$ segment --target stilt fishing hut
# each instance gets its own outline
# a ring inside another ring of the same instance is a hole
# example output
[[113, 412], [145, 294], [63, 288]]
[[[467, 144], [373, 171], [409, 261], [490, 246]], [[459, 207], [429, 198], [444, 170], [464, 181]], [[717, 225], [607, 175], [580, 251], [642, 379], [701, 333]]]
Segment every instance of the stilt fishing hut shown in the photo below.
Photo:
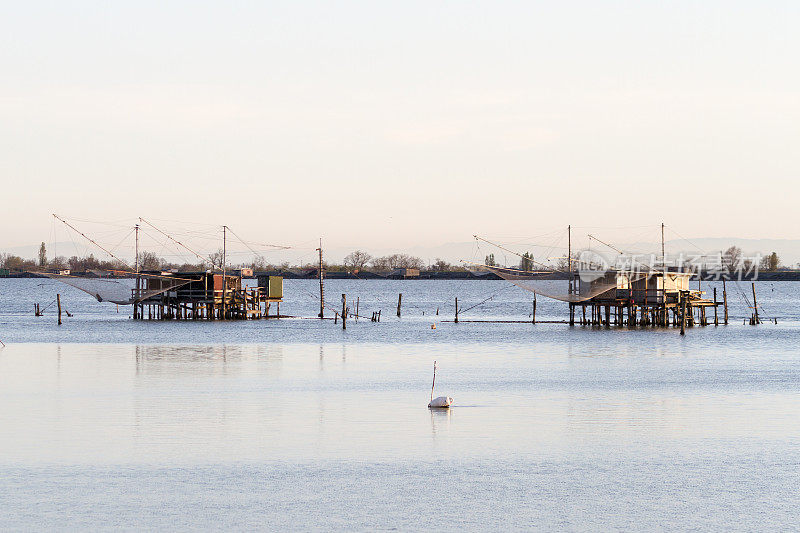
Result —
[[[661, 264], [657, 267], [636, 260], [635, 256], [627, 257], [619, 249], [590, 235], [589, 237], [614, 250], [625, 267], [608, 267], [615, 261], [593, 261], [592, 256], [580, 261], [573, 260], [571, 240], [571, 225], [567, 229], [567, 253], [563, 270], [547, 270], [536, 272], [529, 270], [476, 264], [477, 268], [488, 270], [524, 289], [540, 295], [569, 303], [569, 325], [618, 326], [680, 326], [682, 334], [687, 326], [708, 325], [707, 308], [713, 308], [714, 323], [718, 324], [717, 307], [723, 303], [717, 301], [715, 291], [713, 300], [709, 300], [700, 288], [691, 290], [689, 283], [694, 274], [678, 268], [665, 268], [664, 227], [662, 223], [662, 243]], [[518, 255], [529, 264], [539, 264], [529, 255], [524, 256], [476, 235], [476, 239], [496, 246], [502, 250]], [[552, 284], [553, 274], [569, 281], [565, 291]], [[727, 324], [727, 305], [725, 322]]]
[[705, 298], [702, 289], [691, 290], [689, 284], [693, 273], [662, 271], [640, 272], [605, 271], [575, 274], [572, 283], [575, 300], [569, 303], [570, 325], [576, 322], [576, 310], [580, 305], [581, 313], [577, 320], [582, 325], [620, 325], [680, 326], [682, 330], [687, 326], [708, 325], [707, 308], [713, 308], [715, 316], [719, 302]]
[[[266, 287], [262, 286], [249, 287], [243, 284], [241, 276], [208, 272], [194, 272], [166, 273], [144, 272], [142, 277], [140, 289], [133, 289], [138, 318], [159, 319], [251, 319], [279, 317], [279, 306], [282, 299], [282, 278], [271, 275]], [[274, 302], [278, 308], [277, 315], [270, 315], [270, 306]]]
[[[61, 274], [45, 274], [66, 283], [91, 295], [99, 301], [133, 306], [133, 319], [250, 319], [279, 317], [283, 294], [281, 277], [271, 276], [262, 284], [253, 287], [243, 284], [243, 275], [252, 276], [252, 269], [227, 270], [226, 249], [228, 226], [222, 226], [222, 253], [221, 264], [215, 264], [141, 217], [139, 220], [176, 245], [185, 249], [197, 257], [201, 264], [209, 264], [212, 268], [204, 271], [186, 272], [142, 271], [139, 266], [139, 239], [140, 225], [136, 224], [131, 230], [135, 232], [134, 269], [110, 250], [102, 246], [66, 221], [54, 214], [53, 216], [107, 254], [126, 269], [113, 272], [116, 279], [99, 278], [95, 279]], [[276, 303], [277, 311], [276, 315], [270, 315], [270, 305]]]

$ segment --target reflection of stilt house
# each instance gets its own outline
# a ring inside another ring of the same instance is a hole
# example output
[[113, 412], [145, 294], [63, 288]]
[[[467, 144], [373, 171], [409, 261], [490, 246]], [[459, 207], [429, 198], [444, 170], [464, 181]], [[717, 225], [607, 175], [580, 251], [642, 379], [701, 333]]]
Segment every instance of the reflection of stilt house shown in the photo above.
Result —
[[603, 272], [575, 275], [572, 286], [572, 291], [579, 303], [570, 303], [570, 324], [574, 324], [576, 309], [581, 307], [581, 314], [576, 321], [584, 325], [622, 326], [626, 325], [679, 326], [708, 325], [706, 309], [712, 307], [714, 311], [714, 322], [718, 323], [716, 293], [713, 300], [706, 299], [701, 289], [691, 290], [689, 284], [692, 273], [655, 271], [635, 273], [616, 271]]
[[[260, 278], [258, 287], [248, 287], [242, 284], [242, 276], [207, 272], [159, 273], [145, 273], [137, 283], [139, 288], [134, 289], [134, 298], [138, 301], [134, 305], [134, 318], [143, 319], [226, 319], [270, 318], [279, 316], [282, 297], [282, 277], [270, 276], [262, 286]], [[270, 316], [270, 305], [276, 303], [277, 314]]]

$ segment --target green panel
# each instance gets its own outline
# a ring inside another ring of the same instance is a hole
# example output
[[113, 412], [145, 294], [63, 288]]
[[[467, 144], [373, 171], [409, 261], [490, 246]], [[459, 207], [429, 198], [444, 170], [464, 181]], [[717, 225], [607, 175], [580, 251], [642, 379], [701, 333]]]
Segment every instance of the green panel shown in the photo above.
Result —
[[279, 276], [269, 276], [269, 281], [268, 285], [269, 289], [268, 297], [271, 299], [282, 299], [283, 293], [283, 278]]

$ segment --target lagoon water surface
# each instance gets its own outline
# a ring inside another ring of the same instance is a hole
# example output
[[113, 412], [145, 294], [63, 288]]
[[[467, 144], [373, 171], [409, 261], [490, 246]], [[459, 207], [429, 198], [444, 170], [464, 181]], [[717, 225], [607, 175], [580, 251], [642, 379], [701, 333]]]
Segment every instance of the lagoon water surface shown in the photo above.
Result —
[[[115, 307], [48, 280], [0, 280], [0, 361], [0, 526], [4, 529], [347, 529], [352, 530], [571, 529], [791, 529], [797, 521], [800, 495], [800, 325], [796, 305], [800, 283], [757, 284], [760, 303], [779, 322], [745, 327], [746, 304], [729, 285], [732, 321], [728, 326], [693, 328], [682, 338], [676, 330], [570, 328], [565, 324], [449, 323], [454, 295], [466, 308], [496, 294], [463, 318], [529, 319], [530, 293], [493, 281], [445, 282], [331, 281], [326, 290], [360, 300], [362, 311], [382, 310], [383, 322], [351, 321], [346, 332], [330, 321], [296, 319], [242, 322], [134, 322]], [[286, 281], [285, 313], [307, 317], [315, 315], [314, 281]], [[34, 301], [46, 305], [58, 290], [75, 316], [58, 328], [51, 308], [39, 319], [31, 311]], [[427, 410], [433, 361], [438, 360], [437, 393], [456, 397], [455, 408], [439, 412]], [[564, 319], [565, 304], [539, 299], [538, 319]], [[394, 314], [398, 292], [403, 292], [403, 317]]]

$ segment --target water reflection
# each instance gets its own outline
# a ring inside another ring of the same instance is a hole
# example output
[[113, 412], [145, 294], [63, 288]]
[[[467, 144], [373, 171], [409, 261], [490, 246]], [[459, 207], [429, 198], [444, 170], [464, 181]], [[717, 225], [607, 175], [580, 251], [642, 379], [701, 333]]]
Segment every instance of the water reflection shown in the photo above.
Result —
[[[800, 431], [800, 401], [795, 390], [800, 373], [797, 357], [754, 355], [748, 346], [730, 346], [721, 358], [713, 348], [683, 354], [667, 348], [617, 358], [614, 344], [597, 349], [601, 357], [577, 357], [578, 348], [557, 350], [538, 344], [496, 347], [483, 343], [446, 350], [439, 346], [345, 345], [335, 344], [198, 345], [12, 345], [0, 356], [0, 457], [31, 460], [186, 461], [350, 459], [391, 459], [437, 455], [474, 456], [533, 452], [550, 454], [607, 446], [641, 446], [682, 449], [706, 440], [792, 441]], [[447, 370], [447, 389], [457, 393], [458, 404], [451, 410], [427, 410], [429, 362], [432, 352]], [[341, 364], [331, 364], [330, 355], [341, 348]]]
[[435, 441], [437, 435], [441, 432], [448, 432], [450, 428], [451, 416], [452, 409], [429, 409], [430, 414], [431, 433]]
[[[226, 374], [230, 372], [249, 372], [253, 364], [268, 373], [279, 373], [283, 363], [283, 345], [205, 345], [135, 345], [134, 350], [135, 374], [140, 375], [156, 375], [161, 374], [184, 375], [203, 375]], [[320, 358], [323, 358], [322, 346], [320, 348]]]

